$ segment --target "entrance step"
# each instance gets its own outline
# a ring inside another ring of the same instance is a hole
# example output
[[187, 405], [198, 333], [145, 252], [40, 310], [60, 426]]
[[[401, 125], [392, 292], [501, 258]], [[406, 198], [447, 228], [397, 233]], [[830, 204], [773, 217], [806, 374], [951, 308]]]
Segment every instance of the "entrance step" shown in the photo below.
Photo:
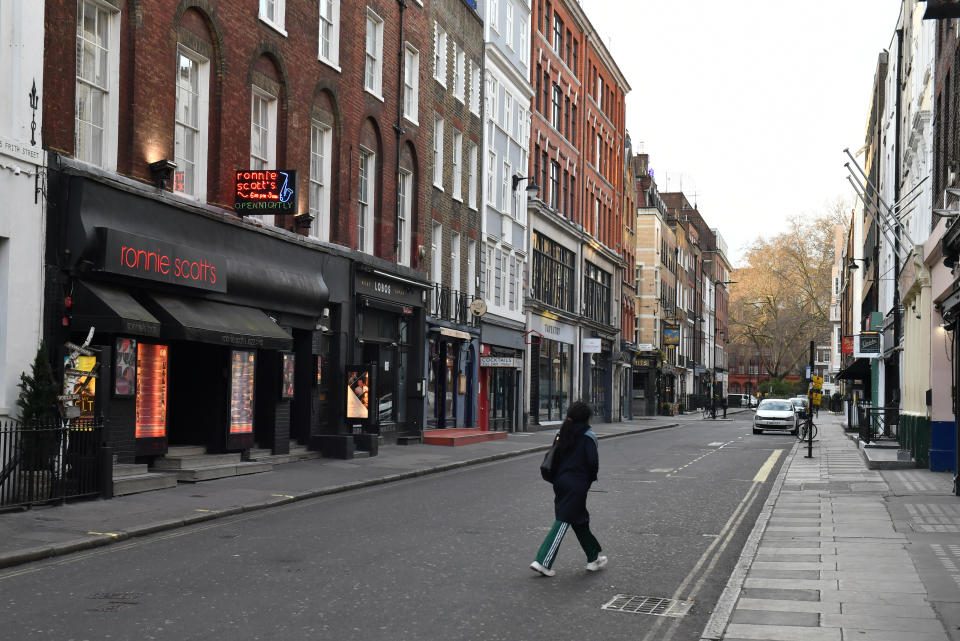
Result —
[[370, 452], [365, 450], [354, 450], [353, 458], [369, 458], [370, 456]]
[[402, 435], [397, 437], [397, 445], [404, 445], [415, 444], [420, 443], [422, 439], [420, 435]]
[[150, 469], [155, 472], [169, 472], [175, 474], [178, 481], [189, 483], [241, 475], [272, 471], [274, 463], [267, 461], [241, 461], [241, 453], [207, 454], [204, 447], [195, 448], [171, 447], [165, 456], [155, 460]]
[[288, 454], [272, 454], [270, 448], [251, 448], [245, 461], [256, 462], [267, 462], [275, 464], [280, 464], [305, 460], [319, 459], [321, 456], [319, 452], [310, 451], [307, 447], [291, 441]]
[[114, 464], [112, 473], [113, 483], [113, 496], [120, 496], [149, 491], [177, 487], [177, 474], [167, 472], [150, 472], [146, 464]]
[[447, 446], [455, 446], [466, 445], [508, 438], [508, 433], [500, 431], [490, 431], [466, 428], [425, 430], [423, 438], [424, 444]]

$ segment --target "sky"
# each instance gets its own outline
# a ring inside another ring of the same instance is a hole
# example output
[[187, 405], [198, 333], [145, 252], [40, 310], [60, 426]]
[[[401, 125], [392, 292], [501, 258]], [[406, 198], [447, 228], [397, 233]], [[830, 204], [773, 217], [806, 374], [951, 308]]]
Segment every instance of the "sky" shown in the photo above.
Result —
[[785, 221], [793, 215], [812, 216], [826, 214], [839, 197], [852, 205], [855, 198], [846, 178], [844, 147], [855, 153], [863, 146], [873, 81], [879, 54], [890, 45], [899, 15], [901, 0], [581, 0], [582, 6], [632, 88], [626, 99], [626, 123], [635, 152], [647, 153], [660, 191], [682, 191], [695, 203], [709, 225], [719, 229], [735, 265], [742, 260], [745, 248], [758, 237], [770, 238], [786, 228]]

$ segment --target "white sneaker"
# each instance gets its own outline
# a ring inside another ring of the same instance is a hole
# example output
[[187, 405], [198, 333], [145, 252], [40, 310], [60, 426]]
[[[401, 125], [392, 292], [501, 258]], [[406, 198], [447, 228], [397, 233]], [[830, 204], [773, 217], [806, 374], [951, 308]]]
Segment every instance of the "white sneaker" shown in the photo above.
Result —
[[535, 561], [530, 565], [530, 569], [543, 575], [547, 577], [551, 577], [555, 575], [555, 571], [546, 567], [542, 565], [539, 562]]
[[589, 562], [586, 566], [586, 570], [595, 572], [603, 568], [607, 565], [608, 560], [607, 556], [599, 555], [595, 561]]

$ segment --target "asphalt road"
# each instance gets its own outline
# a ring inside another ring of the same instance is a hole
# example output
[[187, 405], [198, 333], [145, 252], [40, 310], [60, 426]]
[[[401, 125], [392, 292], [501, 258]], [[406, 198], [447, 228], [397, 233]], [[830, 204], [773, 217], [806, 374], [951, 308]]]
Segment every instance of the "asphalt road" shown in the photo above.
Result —
[[[601, 475], [588, 501], [595, 532], [611, 562], [604, 571], [589, 574], [575, 536], [570, 532], [559, 553], [553, 578], [542, 577], [527, 568], [553, 520], [551, 487], [538, 478], [539, 455], [526, 456], [303, 502], [0, 571], [0, 639], [177, 639], [315, 639], [379, 641], [588, 639], [658, 641], [698, 639], [794, 438], [788, 435], [752, 435], [746, 412], [731, 422], [696, 421], [674, 428], [601, 441]], [[617, 594], [693, 601], [685, 617], [669, 617], [602, 610]]]

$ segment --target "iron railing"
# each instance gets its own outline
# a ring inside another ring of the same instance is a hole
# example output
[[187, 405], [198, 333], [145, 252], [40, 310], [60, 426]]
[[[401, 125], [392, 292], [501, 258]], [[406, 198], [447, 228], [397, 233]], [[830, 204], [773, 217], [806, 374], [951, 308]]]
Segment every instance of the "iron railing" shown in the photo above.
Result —
[[74, 420], [67, 424], [44, 424], [36, 426], [25, 426], [16, 421], [0, 423], [0, 507], [27, 506], [100, 495], [102, 486], [100, 447], [101, 443], [102, 419], [94, 420]]
[[898, 440], [899, 414], [899, 408], [895, 406], [880, 407], [868, 406], [860, 406], [859, 438], [862, 442], [869, 443], [879, 440]]
[[446, 286], [435, 284], [430, 294], [428, 313], [436, 319], [446, 320], [463, 325], [476, 325], [475, 318], [470, 309], [470, 304], [476, 297], [461, 291], [454, 290]]

